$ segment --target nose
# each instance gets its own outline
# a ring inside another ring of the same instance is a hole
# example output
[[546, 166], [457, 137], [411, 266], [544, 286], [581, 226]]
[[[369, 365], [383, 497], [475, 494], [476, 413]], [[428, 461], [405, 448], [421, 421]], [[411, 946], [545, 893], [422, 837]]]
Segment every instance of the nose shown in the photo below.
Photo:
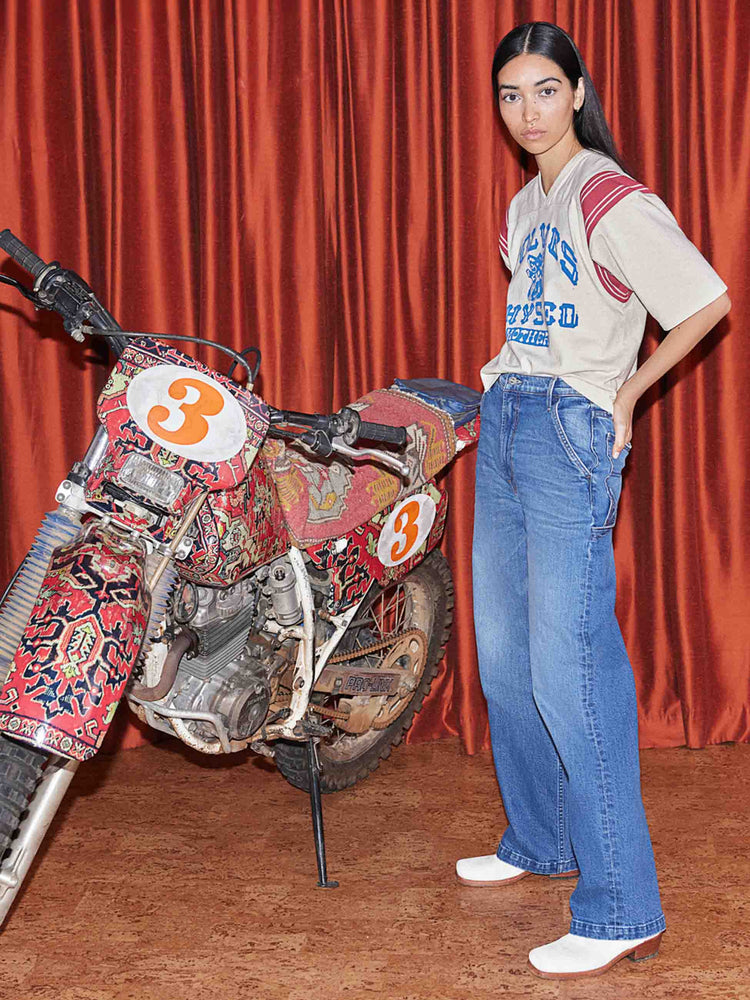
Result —
[[522, 115], [524, 121], [530, 124], [536, 121], [538, 117], [538, 110], [534, 102], [526, 101], [525, 100]]

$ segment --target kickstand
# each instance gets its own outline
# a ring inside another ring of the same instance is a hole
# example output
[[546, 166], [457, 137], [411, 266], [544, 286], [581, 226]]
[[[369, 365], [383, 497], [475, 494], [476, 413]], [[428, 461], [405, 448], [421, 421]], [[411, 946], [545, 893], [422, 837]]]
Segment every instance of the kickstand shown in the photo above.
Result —
[[320, 781], [320, 771], [315, 740], [312, 736], [307, 740], [309, 787], [314, 836], [319, 879], [317, 887], [333, 888], [338, 887], [339, 882], [328, 879], [327, 874], [321, 798]]

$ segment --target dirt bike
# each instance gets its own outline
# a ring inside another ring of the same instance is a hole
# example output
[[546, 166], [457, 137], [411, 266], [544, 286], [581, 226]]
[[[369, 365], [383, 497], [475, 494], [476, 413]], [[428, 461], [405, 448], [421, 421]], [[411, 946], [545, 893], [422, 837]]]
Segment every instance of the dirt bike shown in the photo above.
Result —
[[[39, 258], [6, 229], [0, 247], [34, 278], [32, 289], [6, 274], [0, 276], [40, 308], [57, 311], [73, 338], [106, 337], [117, 359], [97, 402], [99, 427], [83, 458], [71, 469], [0, 604], [0, 878], [0, 924], [5, 917], [77, 766], [99, 750], [121, 698], [144, 723], [208, 755], [250, 750], [273, 758], [286, 780], [310, 793], [319, 885], [333, 887], [326, 868], [320, 793], [343, 789], [366, 777], [402, 738], [429, 689], [444, 651], [452, 620], [453, 588], [449, 567], [438, 547], [446, 521], [447, 493], [434, 477], [478, 434], [478, 392], [440, 379], [397, 381], [328, 416], [275, 409], [252, 392], [261, 360], [256, 347], [239, 352], [200, 338], [124, 332], [77, 273]], [[161, 340], [209, 344], [233, 358], [229, 374], [222, 374]], [[233, 377], [237, 364], [246, 370], [245, 384]]]

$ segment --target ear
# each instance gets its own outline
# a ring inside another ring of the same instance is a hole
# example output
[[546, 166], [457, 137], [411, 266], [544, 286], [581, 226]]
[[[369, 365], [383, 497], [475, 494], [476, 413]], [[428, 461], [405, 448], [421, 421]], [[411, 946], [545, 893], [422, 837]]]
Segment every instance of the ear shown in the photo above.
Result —
[[580, 76], [574, 95], [574, 110], [579, 111], [583, 105], [585, 98], [585, 88], [583, 78]]

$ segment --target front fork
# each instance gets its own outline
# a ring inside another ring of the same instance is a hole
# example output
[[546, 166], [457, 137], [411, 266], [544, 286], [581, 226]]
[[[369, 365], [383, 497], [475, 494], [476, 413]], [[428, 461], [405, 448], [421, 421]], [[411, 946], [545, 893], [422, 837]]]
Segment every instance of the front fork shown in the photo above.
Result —
[[[82, 496], [82, 488], [88, 475], [96, 466], [106, 451], [107, 437], [105, 428], [99, 428], [82, 461], [75, 466], [56, 494], [60, 507], [46, 518], [27, 557], [14, 578], [0, 612], [0, 687], [5, 681], [6, 667], [10, 667], [56, 549], [73, 541], [80, 531], [80, 516], [87, 507]], [[54, 816], [66, 793], [79, 762], [53, 753], [49, 755], [48, 761], [0, 870], [0, 927], [4, 922]], [[185, 534], [197, 515], [206, 497], [204, 492], [193, 502], [172, 542], [163, 552], [161, 559], [148, 580], [148, 591], [153, 594], [166, 568], [177, 553]]]
[[[68, 503], [67, 491], [58, 489], [57, 499], [60, 506], [46, 517], [35, 542], [8, 589], [0, 614], [0, 683], [4, 682], [25, 624], [29, 617], [55, 548], [72, 540], [80, 529], [80, 513]], [[12, 843], [11, 849], [0, 870], [0, 927], [4, 922], [42, 841], [78, 767], [78, 761], [51, 755], [33, 795], [27, 812]], [[98, 463], [105, 453], [108, 441], [106, 430], [100, 425], [82, 460], [73, 466], [70, 479], [80, 482]]]
[[12, 842], [10, 853], [0, 869], [0, 927], [3, 924], [55, 814], [68, 788], [78, 766], [78, 761], [70, 760], [57, 756], [51, 756], [33, 795], [26, 817], [19, 826], [17, 835]]

